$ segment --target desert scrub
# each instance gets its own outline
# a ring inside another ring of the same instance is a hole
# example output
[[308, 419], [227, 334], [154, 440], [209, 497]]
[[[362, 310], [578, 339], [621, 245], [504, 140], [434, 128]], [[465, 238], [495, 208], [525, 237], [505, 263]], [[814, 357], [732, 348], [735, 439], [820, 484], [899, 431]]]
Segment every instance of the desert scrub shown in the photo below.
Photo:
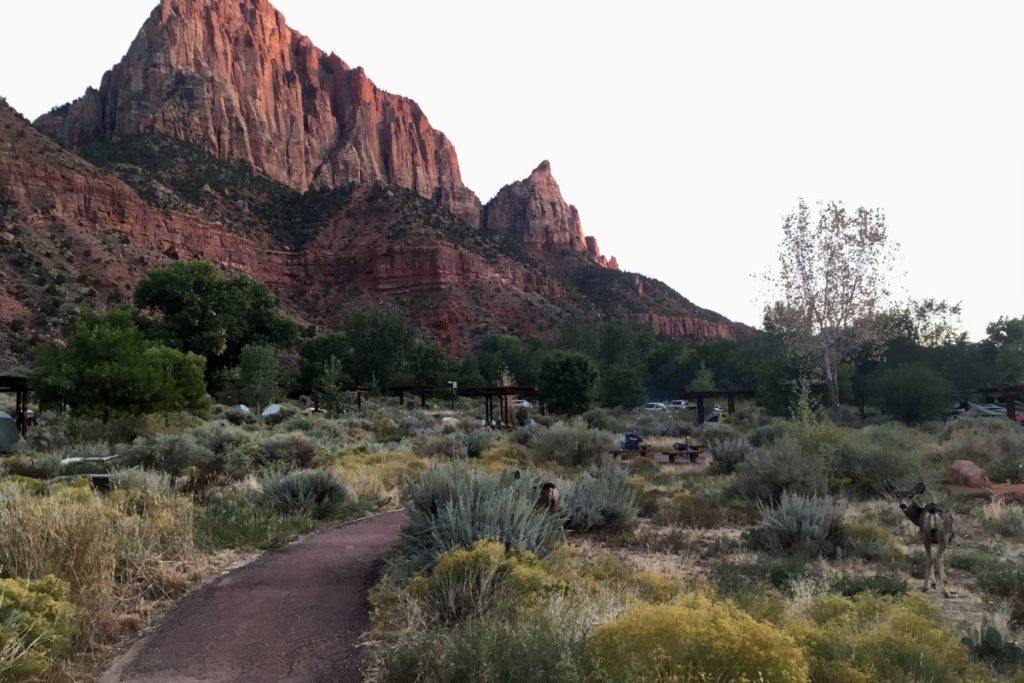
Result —
[[263, 504], [257, 490], [236, 490], [214, 493], [210, 501], [197, 513], [196, 522], [196, 545], [207, 551], [216, 551], [227, 549], [265, 550], [279, 547], [299, 536], [316, 528], [316, 523], [307, 515], [299, 513], [283, 515]]
[[78, 631], [78, 611], [70, 601], [70, 589], [67, 583], [51, 575], [36, 580], [14, 579], [0, 579], [0, 681], [24, 681], [47, 680], [48, 675], [71, 650]]
[[743, 436], [725, 438], [714, 442], [711, 448], [711, 455], [713, 459], [711, 466], [712, 474], [731, 474], [743, 462], [751, 451], [751, 445]]
[[163, 472], [145, 469], [141, 467], [135, 468], [118, 468], [110, 471], [110, 480], [111, 488], [115, 490], [131, 491], [143, 493], [166, 494], [170, 492], [170, 476]]
[[435, 466], [423, 473], [417, 481], [409, 481], [403, 488], [402, 497], [407, 513], [407, 520], [402, 530], [403, 566], [414, 571], [430, 567], [437, 556], [457, 548], [471, 548], [477, 541], [492, 539], [544, 557], [563, 540], [562, 518], [537, 508], [537, 494], [528, 475], [516, 479], [510, 471], [498, 472], [475, 471], [463, 463], [456, 462], [449, 465]]
[[726, 518], [726, 513], [720, 501], [711, 496], [681, 491], [662, 501], [654, 517], [654, 521], [659, 524], [673, 524], [696, 529], [714, 528], [722, 525]]
[[883, 575], [851, 575], [842, 577], [832, 583], [830, 587], [831, 591], [847, 597], [852, 597], [861, 593], [869, 592], [878, 595], [898, 596], [906, 594], [908, 590], [907, 580], [898, 577]]
[[224, 456], [215, 454], [209, 447], [199, 443], [193, 435], [186, 433], [178, 434], [159, 434], [137, 439], [125, 455], [124, 462], [128, 467], [139, 467], [149, 470], [160, 470], [175, 476], [187, 471], [192, 471], [204, 476], [210, 476], [223, 472]]
[[589, 429], [584, 421], [578, 418], [568, 423], [559, 421], [547, 429], [535, 433], [529, 443], [535, 462], [554, 461], [565, 466], [588, 466], [598, 461], [603, 454], [615, 446], [615, 436], [608, 432]]
[[626, 470], [618, 463], [610, 462], [600, 466], [595, 466], [576, 478], [561, 483], [559, 508], [566, 517], [565, 527], [579, 531], [590, 531], [598, 529], [617, 530], [630, 527], [635, 521], [637, 514], [637, 490], [629, 481]]
[[777, 502], [785, 491], [807, 495], [824, 493], [828, 489], [829, 473], [829, 463], [827, 457], [818, 452], [806, 453], [795, 439], [786, 437], [765, 448], [752, 451], [737, 467], [735, 480], [730, 488], [732, 494], [751, 501]]
[[902, 598], [880, 597], [871, 593], [861, 593], [852, 598], [824, 594], [807, 603], [785, 629], [806, 652], [810, 662], [811, 677], [813, 681], [871, 683], [875, 681], [928, 681], [939, 683], [987, 679], [982, 670], [973, 663], [957, 635], [943, 628], [939, 610], [931, 606], [922, 595], [910, 595]]
[[844, 520], [842, 529], [847, 548], [852, 555], [873, 561], [887, 561], [903, 557], [904, 553], [902, 546], [896, 536], [876, 521], [870, 519]]
[[849, 492], [861, 498], [873, 498], [883, 495], [882, 481], [925, 481], [932, 485], [938, 478], [937, 468], [928, 462], [926, 455], [931, 446], [931, 441], [920, 431], [893, 423], [871, 426], [858, 431], [844, 430], [842, 440], [832, 451], [832, 479], [844, 481]]
[[804, 654], [792, 639], [775, 626], [757, 621], [728, 602], [716, 601], [704, 596], [693, 596], [677, 604], [655, 606], [640, 604], [628, 609], [614, 621], [596, 625], [587, 638], [585, 645], [585, 662], [590, 671], [609, 676], [614, 680], [678, 680], [785, 681], [795, 683], [808, 680], [808, 666]]
[[426, 437], [417, 449], [417, 454], [426, 458], [442, 456], [454, 459], [468, 457], [468, 449], [465, 436], [462, 432], [455, 431]]
[[844, 540], [842, 523], [846, 507], [845, 503], [826, 496], [807, 495], [785, 492], [775, 507], [759, 503], [758, 507], [762, 520], [754, 535], [759, 545], [767, 551], [795, 553], [810, 556], [835, 556], [843, 546]]
[[1011, 596], [1019, 585], [1024, 581], [1024, 572], [1013, 562], [988, 554], [972, 551], [949, 552], [945, 557], [947, 567], [968, 571], [973, 575], [979, 588], [986, 592], [996, 596], [1005, 597]]
[[282, 514], [304, 514], [316, 519], [324, 519], [339, 513], [344, 506], [352, 502], [352, 495], [345, 483], [328, 470], [296, 470], [283, 475], [269, 475], [262, 483], [262, 502]]
[[985, 504], [982, 508], [982, 527], [988, 533], [998, 535], [1007, 538], [1024, 540], [1024, 507], [1005, 503], [1001, 500], [997, 499]]
[[957, 459], [972, 460], [985, 469], [992, 482], [1024, 482], [1024, 460], [1020, 457], [1024, 450], [1024, 430], [1007, 419], [960, 418], [949, 423], [940, 435], [940, 450], [943, 461], [946, 465]]
[[431, 619], [450, 624], [484, 615], [489, 609], [503, 601], [513, 604], [525, 600], [531, 595], [556, 587], [558, 583], [534, 554], [506, 549], [503, 543], [488, 540], [478, 542], [470, 549], [456, 549], [439, 557], [429, 574], [413, 577], [408, 584], [409, 593], [420, 603], [421, 610]]

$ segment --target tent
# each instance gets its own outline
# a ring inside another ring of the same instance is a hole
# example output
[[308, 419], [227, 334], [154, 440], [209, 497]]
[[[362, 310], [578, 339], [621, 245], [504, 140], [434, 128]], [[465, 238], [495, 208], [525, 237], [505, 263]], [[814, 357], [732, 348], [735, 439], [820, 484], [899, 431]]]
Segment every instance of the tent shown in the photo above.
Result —
[[0, 410], [0, 453], [9, 453], [13, 448], [14, 444], [20, 440], [20, 434], [15, 419], [5, 412]]

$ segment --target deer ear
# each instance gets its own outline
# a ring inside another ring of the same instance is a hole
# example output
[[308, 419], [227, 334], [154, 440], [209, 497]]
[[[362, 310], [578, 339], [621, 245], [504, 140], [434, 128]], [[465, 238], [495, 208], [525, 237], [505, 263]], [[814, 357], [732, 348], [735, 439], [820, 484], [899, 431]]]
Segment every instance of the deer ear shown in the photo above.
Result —
[[895, 487], [892, 482], [887, 479], [882, 482], [882, 486], [885, 493], [891, 494], [895, 491]]
[[922, 494], [926, 490], [926, 486], [924, 482], [919, 482], [912, 491], [912, 495], [918, 495]]

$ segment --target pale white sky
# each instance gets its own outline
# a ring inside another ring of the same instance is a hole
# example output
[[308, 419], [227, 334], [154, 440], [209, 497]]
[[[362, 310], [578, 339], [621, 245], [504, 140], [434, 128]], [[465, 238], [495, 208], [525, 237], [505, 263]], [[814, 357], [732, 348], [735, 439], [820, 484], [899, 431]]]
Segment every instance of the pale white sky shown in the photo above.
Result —
[[[457, 146], [465, 183], [486, 201], [504, 184], [526, 176], [542, 159], [549, 159], [567, 200], [580, 208], [585, 231], [598, 237], [603, 253], [617, 256], [623, 268], [662, 279], [696, 303], [746, 323], [760, 323], [759, 283], [750, 276], [772, 266], [782, 218], [802, 195], [810, 201], [832, 199], [885, 208], [891, 236], [902, 245], [902, 263], [893, 278], [909, 295], [963, 301], [965, 326], [974, 339], [999, 315], [1024, 315], [1024, 39], [1024, 4], [1012, 2], [786, 2], [596, 2], [592, 0], [522, 0], [506, 3], [454, 0], [325, 3], [321, 0], [276, 0], [290, 25], [353, 66], [362, 65], [381, 88], [413, 98]], [[0, 0], [0, 94], [30, 119], [80, 94], [122, 56], [156, 0]]]

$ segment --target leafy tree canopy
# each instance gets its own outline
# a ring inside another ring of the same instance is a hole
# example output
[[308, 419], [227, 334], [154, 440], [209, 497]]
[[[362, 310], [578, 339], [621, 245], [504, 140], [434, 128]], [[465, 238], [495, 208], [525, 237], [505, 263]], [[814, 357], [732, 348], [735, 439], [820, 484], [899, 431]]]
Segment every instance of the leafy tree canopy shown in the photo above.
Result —
[[100, 416], [105, 419], [118, 414], [136, 414], [175, 410], [202, 412], [210, 405], [203, 379], [205, 360], [196, 354], [185, 353], [148, 341], [135, 324], [130, 310], [119, 309], [103, 314], [84, 310], [64, 345], [52, 344], [39, 349], [33, 374], [33, 382], [42, 404], [65, 405], [78, 412]]
[[598, 371], [593, 361], [582, 353], [570, 351], [557, 351], [546, 356], [541, 366], [539, 388], [549, 407], [555, 413], [574, 415], [587, 411], [595, 397], [598, 378]]

